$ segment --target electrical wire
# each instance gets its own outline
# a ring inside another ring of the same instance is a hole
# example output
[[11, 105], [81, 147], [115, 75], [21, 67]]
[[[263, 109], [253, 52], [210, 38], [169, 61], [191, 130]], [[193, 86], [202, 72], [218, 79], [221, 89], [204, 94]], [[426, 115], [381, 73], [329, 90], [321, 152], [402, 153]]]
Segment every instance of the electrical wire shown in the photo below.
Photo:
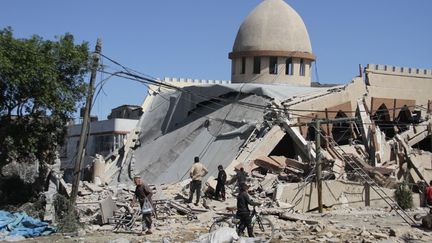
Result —
[[[199, 94], [196, 94], [186, 89], [158, 81], [153, 78], [143, 77], [139, 75], [133, 74], [128, 71], [126, 72], [120, 72], [117, 74], [112, 74], [119, 77], [131, 79], [137, 81], [145, 82], [146, 83], [164, 87], [169, 89], [173, 89], [182, 92], [188, 93], [195, 96], [207, 99], [211, 102], [212, 99], [217, 100], [224, 100], [224, 98], [218, 97], [211, 97]], [[282, 108], [272, 107], [272, 109], [277, 110], [289, 111], [318, 113], [319, 112], [336, 113], [340, 112], [349, 113], [355, 113], [359, 111], [347, 110], [326, 110], [301, 109], [287, 108], [286, 107]], [[238, 103], [241, 105], [259, 109], [267, 109], [270, 107], [262, 105], [239, 101]], [[419, 105], [410, 106], [396, 107], [391, 110], [397, 110], [409, 108], [419, 108], [426, 109]], [[108, 59], [116, 64], [121, 66], [123, 69], [128, 70], [128, 68], [124, 66], [112, 59]], [[126, 75], [127, 77], [123, 76], [122, 74]], [[367, 112], [366, 110], [362, 112]], [[107, 58], [109, 57], [103, 56]], [[105, 72], [109, 74], [109, 72]]]

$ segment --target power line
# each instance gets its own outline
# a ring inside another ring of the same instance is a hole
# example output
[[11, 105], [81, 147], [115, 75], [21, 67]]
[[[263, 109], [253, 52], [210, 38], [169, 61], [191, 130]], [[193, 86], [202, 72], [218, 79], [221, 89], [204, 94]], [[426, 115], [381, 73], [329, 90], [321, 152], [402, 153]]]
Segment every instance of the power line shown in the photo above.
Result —
[[[136, 74], [130, 73], [128, 68], [116, 61], [103, 55], [103, 56], [111, 61], [116, 64], [120, 66], [128, 72], [119, 72], [113, 75], [123, 78], [131, 79], [137, 81], [164, 87], [169, 89], [173, 89], [178, 91], [183, 92], [203, 98], [207, 99], [211, 102], [211, 100], [215, 100], [226, 101], [226, 99], [219, 97], [213, 97], [207, 96], [200, 94], [196, 94], [191, 91], [187, 90], [184, 88], [179, 87], [162, 82], [159, 81], [153, 78], [145, 77]], [[316, 113], [336, 113], [340, 112], [347, 113], [355, 113], [360, 111], [354, 110], [324, 110], [302, 109], [288, 108], [286, 107], [282, 108], [274, 107], [270, 108], [274, 110], [287, 111], [305, 112]], [[271, 107], [268, 105], [262, 105], [250, 103], [246, 102], [238, 101], [238, 104], [249, 107], [253, 108], [262, 109], [268, 109]], [[415, 108], [426, 109], [421, 105], [416, 105], [406, 106], [407, 105], [400, 107], [396, 107], [390, 110], [400, 110], [410, 108]], [[376, 112], [384, 109], [380, 109], [375, 111]], [[110, 74], [112, 73], [106, 72], [104, 72]], [[362, 112], [367, 112], [366, 110]]]

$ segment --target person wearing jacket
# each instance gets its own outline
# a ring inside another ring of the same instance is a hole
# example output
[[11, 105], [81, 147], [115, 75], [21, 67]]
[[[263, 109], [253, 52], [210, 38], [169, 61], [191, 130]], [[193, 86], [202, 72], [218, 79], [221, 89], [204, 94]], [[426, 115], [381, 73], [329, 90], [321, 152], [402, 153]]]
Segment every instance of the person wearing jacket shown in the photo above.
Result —
[[251, 223], [252, 218], [251, 216], [251, 212], [248, 205], [254, 206], [258, 206], [261, 204], [260, 203], [252, 201], [249, 196], [248, 191], [249, 186], [245, 183], [241, 183], [239, 186], [240, 188], [240, 192], [237, 197], [237, 216], [238, 216], [240, 220], [239, 229], [239, 235], [243, 234], [245, 228], [247, 228], [249, 238], [250, 237], [254, 237], [252, 224]]
[[153, 206], [152, 197], [153, 193], [151, 189], [147, 184], [143, 182], [140, 176], [135, 176], [133, 180], [136, 186], [136, 188], [134, 193], [134, 197], [132, 202], [132, 206], [134, 205], [137, 200], [138, 200], [141, 208], [142, 209], [144, 205], [145, 201], [147, 201], [151, 206], [153, 208], [151, 212], [147, 213], [143, 213], [143, 222], [141, 235], [144, 231], [146, 235], [147, 234], [152, 234], [151, 228], [152, 226], [152, 215], [154, 207]]
[[215, 196], [216, 200], [219, 200], [220, 198], [224, 201], [226, 199], [225, 194], [225, 185], [227, 178], [226, 172], [224, 170], [222, 165], [219, 165], [218, 168], [219, 173], [218, 171], [217, 183], [216, 187]]

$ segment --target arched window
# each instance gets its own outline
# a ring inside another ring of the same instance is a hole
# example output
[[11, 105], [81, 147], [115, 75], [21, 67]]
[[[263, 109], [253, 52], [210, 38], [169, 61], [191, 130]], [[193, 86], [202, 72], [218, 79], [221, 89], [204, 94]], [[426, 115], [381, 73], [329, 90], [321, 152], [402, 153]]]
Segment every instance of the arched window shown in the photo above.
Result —
[[[349, 144], [350, 140], [351, 139], [353, 134], [352, 135], [351, 123], [349, 122], [337, 122], [339, 123], [334, 123], [332, 127], [332, 135], [337, 144], [341, 145], [345, 145]], [[336, 113], [335, 119], [340, 118], [345, 118], [349, 117], [342, 111], [340, 110]]]
[[385, 104], [382, 104], [377, 110], [375, 113], [372, 117], [372, 118], [375, 122], [375, 123], [380, 129], [380, 130], [384, 132], [386, 136], [386, 138], [393, 138], [395, 134], [394, 125], [390, 118], [389, 110], [387, 108]]
[[411, 124], [412, 122], [412, 116], [411, 112], [405, 104], [401, 109], [397, 117], [394, 122], [395, 122], [399, 130], [399, 132], [402, 132], [408, 130], [410, 122]]

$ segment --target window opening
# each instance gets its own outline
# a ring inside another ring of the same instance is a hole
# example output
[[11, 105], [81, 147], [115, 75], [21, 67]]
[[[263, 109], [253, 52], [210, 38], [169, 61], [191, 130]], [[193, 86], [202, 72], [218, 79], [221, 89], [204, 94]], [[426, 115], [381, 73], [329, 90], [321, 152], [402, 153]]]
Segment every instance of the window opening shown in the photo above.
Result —
[[285, 74], [288, 75], [293, 75], [293, 67], [292, 58], [287, 58], [286, 61], [286, 67]]
[[269, 73], [272, 74], [277, 74], [278, 72], [278, 66], [277, 57], [270, 57], [269, 60]]
[[376, 125], [385, 133], [387, 139], [389, 138], [393, 138], [395, 134], [394, 125], [390, 118], [389, 110], [387, 108], [385, 104], [382, 104], [375, 113], [372, 117], [372, 120], [374, 120]]
[[261, 68], [261, 57], [254, 57], [254, 64], [253, 73], [256, 74], [260, 74]]
[[[336, 142], [337, 144], [341, 145], [345, 145], [350, 144], [350, 140], [351, 140], [353, 136], [351, 124], [350, 122], [341, 122], [337, 123], [332, 124], [332, 131], [331, 131], [333, 138]], [[341, 118], [346, 118], [348, 117], [343, 111], [339, 110], [336, 115], [334, 119]]]
[[241, 69], [241, 74], [245, 74], [246, 64], [246, 58], [244, 57], [242, 57], [242, 59], [241, 66], [242, 64]]
[[303, 59], [301, 59], [300, 62], [300, 76], [305, 76], [305, 64]]

